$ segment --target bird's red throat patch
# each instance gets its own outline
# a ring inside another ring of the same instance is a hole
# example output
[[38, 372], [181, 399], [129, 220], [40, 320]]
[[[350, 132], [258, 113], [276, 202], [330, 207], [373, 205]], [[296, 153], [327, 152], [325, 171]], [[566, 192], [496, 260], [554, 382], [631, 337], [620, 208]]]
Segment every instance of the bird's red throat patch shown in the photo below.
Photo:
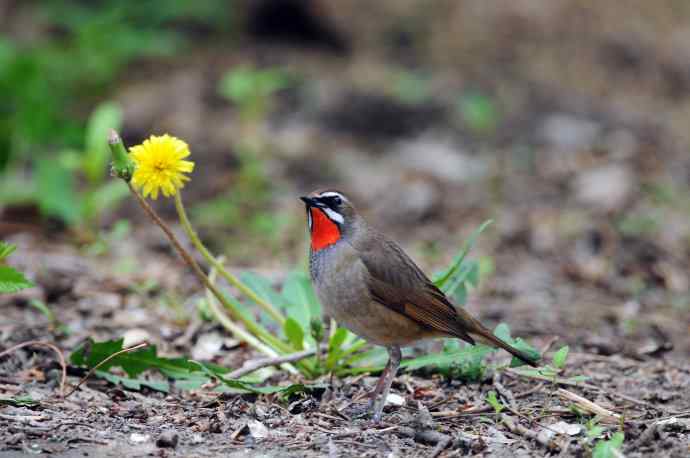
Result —
[[341, 235], [338, 225], [325, 215], [324, 212], [315, 207], [311, 207], [310, 212], [312, 221], [311, 236], [311, 249], [315, 252], [327, 247], [335, 243], [340, 239]]

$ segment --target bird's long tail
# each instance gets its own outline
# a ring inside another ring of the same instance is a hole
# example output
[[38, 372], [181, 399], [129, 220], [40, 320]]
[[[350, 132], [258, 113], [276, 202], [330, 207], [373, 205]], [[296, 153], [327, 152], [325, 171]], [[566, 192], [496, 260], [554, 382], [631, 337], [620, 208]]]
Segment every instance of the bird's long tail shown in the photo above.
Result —
[[539, 360], [534, 358], [522, 351], [505, 342], [497, 337], [477, 321], [475, 321], [472, 327], [473, 329], [467, 332], [472, 338], [482, 343], [489, 345], [489, 346], [501, 348], [530, 366], [534, 367], [538, 367]]

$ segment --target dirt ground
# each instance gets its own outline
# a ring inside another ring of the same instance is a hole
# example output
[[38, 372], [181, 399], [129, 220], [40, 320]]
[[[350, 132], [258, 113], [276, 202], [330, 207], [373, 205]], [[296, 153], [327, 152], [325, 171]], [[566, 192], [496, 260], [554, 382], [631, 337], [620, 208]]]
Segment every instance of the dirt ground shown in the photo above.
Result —
[[[543, 1], [497, 6], [497, 2], [462, 2], [425, 13], [427, 28], [410, 27], [407, 20], [420, 12], [414, 2], [382, 2], [375, 15], [357, 2], [324, 2], [337, 36], [325, 50], [279, 45], [253, 35], [241, 52], [232, 54], [211, 45], [179, 61], [131, 69], [113, 95], [125, 108], [124, 138], [131, 144], [152, 132], [171, 132], [190, 143], [198, 169], [186, 192], [187, 202], [204, 201], [237, 184], [237, 161], [229, 146], [237, 133], [235, 109], [212, 93], [227, 66], [249, 62], [298, 68], [313, 83], [311, 90], [291, 89], [281, 93], [274, 114], [261, 126], [272, 145], [265, 161], [272, 186], [269, 209], [288, 218], [276, 246], [228, 226], [201, 232], [216, 250], [239, 244], [251, 246], [232, 266], [257, 270], [277, 282], [306, 258], [303, 211], [296, 197], [321, 185], [335, 186], [349, 193], [373, 223], [397, 239], [430, 272], [446, 264], [469, 233], [488, 217], [496, 222], [480, 239], [474, 253], [494, 267], [471, 297], [467, 308], [490, 327], [502, 322], [550, 356], [564, 343], [572, 349], [563, 376], [587, 375], [589, 381], [572, 386], [528, 378], [512, 370], [488, 376], [482, 383], [463, 384], [426, 373], [400, 374], [392, 387], [401, 405], [391, 405], [379, 426], [357, 416], [376, 380], [371, 376], [319, 381], [325, 387], [285, 400], [276, 395], [217, 395], [211, 388], [192, 391], [174, 389], [167, 395], [144, 388], [139, 393], [93, 378], [67, 399], [60, 398], [60, 366], [53, 351], [38, 347], [20, 349], [0, 358], [0, 394], [4, 399], [28, 396], [39, 403], [27, 406], [0, 404], [0, 456], [389, 456], [591, 456], [594, 440], [588, 438], [584, 425], [591, 415], [572, 409], [574, 393], [614, 415], [603, 420], [604, 435], [624, 431], [623, 456], [688, 456], [690, 452], [690, 187], [690, 77], [686, 45], [688, 11], [635, 0], [622, 21], [618, 2], [603, 1], [596, 10], [575, 1]], [[195, 355], [209, 338], [223, 342], [207, 359], [230, 368], [259, 356], [224, 334], [221, 327], [195, 318], [200, 287], [157, 230], [149, 226], [137, 207], [129, 204], [103, 224], [108, 229], [123, 216], [133, 221], [132, 233], [107, 241], [107, 248], [97, 252], [17, 208], [3, 210], [2, 238], [19, 246], [10, 264], [26, 271], [38, 286], [15, 295], [0, 297], [0, 351], [30, 340], [52, 342], [67, 355], [89, 336], [99, 341], [123, 336], [149, 340], [166, 356]], [[495, 96], [502, 112], [499, 127], [489, 134], [476, 132], [459, 119], [450, 95], [473, 89]], [[403, 66], [433, 70], [429, 98], [410, 107], [391, 95], [389, 69]], [[43, 300], [70, 332], [57, 330], [29, 301]], [[498, 414], [485, 400], [493, 389], [508, 408]], [[68, 386], [75, 386], [85, 371], [68, 366]], [[272, 383], [300, 381], [279, 374]]]
[[[359, 415], [376, 378], [365, 376], [320, 381], [326, 388], [288, 399], [265, 395], [218, 395], [211, 388], [191, 391], [173, 389], [168, 395], [145, 389], [136, 393], [94, 378], [65, 400], [59, 397], [60, 367], [52, 350], [34, 347], [15, 351], [2, 359], [0, 386], [4, 397], [28, 396], [39, 403], [31, 406], [5, 405], [0, 409], [3, 457], [24, 454], [50, 454], [54, 456], [324, 456], [466, 456], [588, 456], [592, 447], [582, 425], [589, 416], [572, 410], [573, 399], [565, 398], [550, 381], [526, 378], [513, 370], [489, 375], [482, 383], [465, 384], [419, 373], [399, 375], [391, 392], [404, 398], [403, 405], [388, 406], [383, 422], [377, 426]], [[16, 239], [24, 256], [19, 264], [42, 266], [36, 274], [41, 286], [5, 301], [1, 335], [4, 348], [30, 340], [54, 342], [63, 350], [74, 349], [86, 336], [102, 339], [135, 334], [156, 343], [164, 355], [194, 355], [206, 335], [216, 335], [222, 331], [211, 323], [190, 322], [185, 326], [175, 323], [171, 308], [161, 304], [159, 294], [177, 284], [190, 285], [177, 292], [194, 294], [194, 280], [170, 253], [151, 251], [141, 259], [141, 268], [132, 274], [112, 275], [113, 259], [86, 259], [76, 249], [27, 237]], [[624, 456], [687, 456], [690, 439], [690, 366], [684, 358], [674, 358], [660, 342], [646, 341], [636, 346], [621, 339], [584, 329], [569, 334], [565, 318], [559, 332], [529, 332], [532, 321], [517, 313], [505, 321], [549, 356], [557, 340], [574, 346], [563, 377], [586, 375], [587, 383], [559, 386], [623, 417], [600, 422], [609, 432], [622, 428], [626, 435]], [[71, 334], [57, 338], [45, 318], [25, 304], [31, 297], [45, 297], [57, 311], [59, 319], [70, 327]], [[212, 360], [229, 367], [239, 367], [243, 361], [257, 356], [228, 339]], [[484, 400], [490, 390], [496, 391], [510, 409], [498, 415]], [[159, 293], [131, 289], [131, 285], [152, 278], [159, 280]], [[84, 370], [69, 368], [68, 384], [73, 386], [84, 374]], [[486, 303], [500, 303], [499, 293], [488, 291]], [[482, 314], [487, 322], [500, 313], [488, 307]], [[125, 241], [114, 251], [125, 257], [130, 243]], [[298, 381], [279, 374], [272, 382]]]

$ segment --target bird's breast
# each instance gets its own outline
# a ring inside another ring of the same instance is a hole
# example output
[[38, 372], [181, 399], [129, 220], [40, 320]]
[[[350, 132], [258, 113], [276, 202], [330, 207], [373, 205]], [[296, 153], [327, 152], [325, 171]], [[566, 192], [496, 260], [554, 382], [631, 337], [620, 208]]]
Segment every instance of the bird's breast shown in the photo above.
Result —
[[368, 271], [354, 249], [348, 246], [338, 250], [327, 248], [311, 254], [310, 261], [310, 268], [313, 284], [326, 316], [334, 318], [337, 322], [359, 336], [375, 344], [384, 345], [405, 345], [429, 334], [428, 330], [401, 314], [373, 300], [368, 285]]
[[369, 293], [366, 283], [366, 269], [354, 250], [348, 245], [339, 243], [333, 246], [312, 253], [310, 257], [310, 272], [316, 293], [326, 313], [337, 319], [336, 315], [341, 315], [345, 312], [358, 313], [359, 305], [365, 303], [369, 300]]

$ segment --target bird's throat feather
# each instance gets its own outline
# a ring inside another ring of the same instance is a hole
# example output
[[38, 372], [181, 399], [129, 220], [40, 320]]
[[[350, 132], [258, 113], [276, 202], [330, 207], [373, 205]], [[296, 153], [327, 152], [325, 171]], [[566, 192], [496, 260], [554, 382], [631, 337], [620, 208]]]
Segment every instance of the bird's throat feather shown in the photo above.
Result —
[[313, 251], [318, 251], [331, 245], [336, 243], [340, 239], [341, 235], [338, 225], [334, 222], [320, 209], [313, 207], [310, 209], [312, 221], [311, 236], [311, 246]]

